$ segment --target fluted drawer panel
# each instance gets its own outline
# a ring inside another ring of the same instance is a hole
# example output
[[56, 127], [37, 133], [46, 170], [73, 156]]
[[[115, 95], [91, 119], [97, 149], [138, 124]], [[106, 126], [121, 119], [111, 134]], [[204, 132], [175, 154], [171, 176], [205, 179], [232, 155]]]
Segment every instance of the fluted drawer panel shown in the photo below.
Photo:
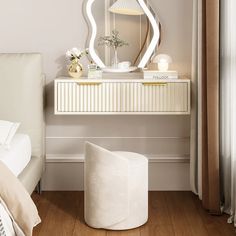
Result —
[[92, 84], [81, 83], [81, 84], [73, 82], [58, 82], [57, 85], [57, 112], [69, 112], [67, 113], [74, 112], [121, 112], [121, 83], [90, 83]]
[[138, 113], [181, 114], [189, 114], [190, 110], [190, 90], [189, 82], [184, 82], [180, 81], [176, 82], [156, 82], [150, 81], [140, 82], [136, 80], [131, 82], [127, 81], [123, 82], [122, 81], [112, 82], [84, 82], [77, 82], [65, 80], [55, 81], [55, 110], [56, 114], [69, 114], [105, 113]]
[[136, 83], [130, 82], [132, 83], [123, 83], [122, 92], [122, 111], [125, 112], [186, 112], [188, 109], [188, 83], [159, 83], [161, 84], [155, 83]]

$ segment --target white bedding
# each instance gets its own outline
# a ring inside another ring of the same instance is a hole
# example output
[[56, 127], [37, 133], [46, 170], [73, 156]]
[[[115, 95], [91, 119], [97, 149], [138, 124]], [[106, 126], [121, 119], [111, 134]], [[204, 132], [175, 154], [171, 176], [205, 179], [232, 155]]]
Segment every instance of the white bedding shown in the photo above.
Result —
[[16, 134], [12, 140], [11, 145], [9, 149], [7, 149], [4, 147], [0, 147], [0, 160], [13, 172], [15, 176], [18, 176], [23, 170], [26, 167], [30, 160], [31, 156], [31, 144], [29, 136], [25, 134]]
[[15, 231], [13, 227], [13, 223], [9, 215], [0, 202], [0, 236], [16, 236]]

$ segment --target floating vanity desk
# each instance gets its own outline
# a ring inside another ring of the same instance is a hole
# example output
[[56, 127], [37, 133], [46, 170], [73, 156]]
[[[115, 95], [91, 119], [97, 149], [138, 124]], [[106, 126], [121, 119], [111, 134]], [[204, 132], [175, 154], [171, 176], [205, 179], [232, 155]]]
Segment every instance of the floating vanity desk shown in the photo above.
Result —
[[126, 79], [94, 79], [90, 80], [85, 78], [76, 80], [66, 77], [57, 79], [54, 81], [55, 91], [55, 114], [60, 115], [93, 115], [98, 114], [137, 115], [142, 114], [146, 115], [150, 114], [157, 115], [186, 115], [190, 114], [190, 80], [186, 79], [166, 80]]

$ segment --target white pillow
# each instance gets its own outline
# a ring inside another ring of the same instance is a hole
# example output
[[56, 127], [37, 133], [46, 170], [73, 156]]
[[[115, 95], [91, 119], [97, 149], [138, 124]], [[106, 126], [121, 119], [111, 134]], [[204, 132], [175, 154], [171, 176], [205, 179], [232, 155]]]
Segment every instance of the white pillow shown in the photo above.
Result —
[[15, 123], [8, 121], [0, 120], [0, 145], [2, 145], [8, 148], [9, 147], [12, 140], [20, 124], [21, 123]]

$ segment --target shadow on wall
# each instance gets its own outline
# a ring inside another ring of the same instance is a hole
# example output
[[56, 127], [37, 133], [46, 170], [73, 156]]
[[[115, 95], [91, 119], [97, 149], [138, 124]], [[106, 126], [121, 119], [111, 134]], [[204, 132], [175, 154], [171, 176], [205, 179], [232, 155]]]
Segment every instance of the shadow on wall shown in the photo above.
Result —
[[[45, 102], [46, 107], [54, 107], [54, 80], [48, 80], [47, 78], [47, 82], [45, 90], [46, 94], [46, 104]], [[62, 55], [56, 59], [55, 62], [57, 66], [57, 70], [55, 78], [61, 77], [63, 76], [67, 77], [68, 76], [67, 71], [67, 66], [66, 62], [65, 55]]]
[[46, 108], [50, 107], [54, 107], [54, 80], [53, 80], [49, 82], [48, 82], [45, 87], [45, 95], [46, 93], [45, 100], [46, 100], [45, 102], [45, 106]]
[[66, 62], [65, 55], [62, 55], [56, 59], [55, 62], [57, 65], [57, 70], [56, 77], [65, 76], [67, 76], [67, 67]]

